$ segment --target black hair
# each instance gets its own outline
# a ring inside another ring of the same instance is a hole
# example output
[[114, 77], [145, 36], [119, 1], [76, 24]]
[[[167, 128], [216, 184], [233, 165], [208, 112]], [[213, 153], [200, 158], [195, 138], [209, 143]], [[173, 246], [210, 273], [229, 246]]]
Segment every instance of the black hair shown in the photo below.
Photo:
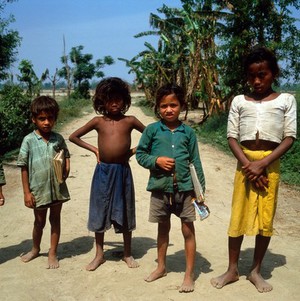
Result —
[[50, 113], [54, 115], [55, 120], [57, 120], [58, 115], [59, 111], [59, 106], [57, 102], [54, 98], [47, 96], [39, 96], [32, 101], [30, 108], [31, 113], [33, 118], [36, 118], [41, 112]]
[[183, 88], [176, 84], [170, 83], [169, 83], [162, 86], [157, 90], [156, 95], [156, 100], [154, 110], [155, 115], [159, 118], [160, 118], [159, 109], [160, 103], [163, 97], [164, 97], [171, 94], [175, 94], [182, 108], [184, 108], [186, 105], [185, 98], [185, 94]]
[[124, 105], [122, 109], [122, 113], [125, 113], [129, 108], [131, 104], [131, 98], [130, 91], [128, 83], [117, 77], [109, 77], [100, 81], [96, 88], [95, 94], [93, 97], [93, 107], [97, 114], [106, 114], [105, 105], [117, 97], [122, 98]]
[[247, 74], [248, 72], [249, 66], [254, 63], [257, 63], [265, 61], [267, 62], [270, 69], [274, 77], [278, 77], [280, 70], [278, 64], [277, 59], [275, 55], [272, 51], [265, 47], [256, 46], [253, 49], [247, 56], [245, 59], [244, 64], [244, 73]]

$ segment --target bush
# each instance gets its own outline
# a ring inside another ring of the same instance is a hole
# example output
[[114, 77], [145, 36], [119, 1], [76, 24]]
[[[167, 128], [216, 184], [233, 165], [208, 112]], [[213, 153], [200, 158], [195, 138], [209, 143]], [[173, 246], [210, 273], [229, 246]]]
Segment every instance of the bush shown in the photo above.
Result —
[[33, 129], [32, 124], [30, 118], [30, 106], [31, 100], [28, 96], [24, 95], [23, 90], [20, 86], [11, 84], [5, 84], [0, 92], [0, 112], [1, 116], [0, 121], [0, 156], [9, 151], [19, 147], [22, 141], [23, 137], [27, 134]]

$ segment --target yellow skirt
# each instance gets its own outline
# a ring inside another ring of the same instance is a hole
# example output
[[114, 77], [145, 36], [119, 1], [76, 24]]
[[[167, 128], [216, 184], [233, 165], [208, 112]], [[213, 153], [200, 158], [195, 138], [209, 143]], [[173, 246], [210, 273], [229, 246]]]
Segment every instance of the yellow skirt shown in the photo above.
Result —
[[[277, 203], [279, 180], [280, 159], [278, 159], [268, 166], [266, 170], [268, 181], [268, 186], [265, 191], [258, 190], [245, 176], [241, 167], [241, 165], [238, 161], [234, 182], [234, 188], [232, 200], [231, 218], [228, 233], [229, 237], [238, 237], [242, 235], [252, 235], [272, 236], [273, 232], [273, 221], [275, 214]], [[260, 160], [269, 155], [273, 151], [253, 151], [243, 148], [244, 153], [249, 160], [252, 161]]]

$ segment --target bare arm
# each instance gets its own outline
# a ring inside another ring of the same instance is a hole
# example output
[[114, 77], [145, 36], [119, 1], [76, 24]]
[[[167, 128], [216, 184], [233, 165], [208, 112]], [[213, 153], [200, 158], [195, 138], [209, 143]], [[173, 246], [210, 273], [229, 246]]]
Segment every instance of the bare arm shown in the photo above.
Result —
[[[136, 117], [133, 117], [134, 123], [134, 129], [142, 133], [144, 131], [145, 127], [145, 125], [139, 121]], [[136, 154], [137, 147], [133, 147], [130, 151], [129, 157], [130, 157]]]
[[65, 161], [64, 171], [63, 178], [65, 180], [68, 178], [70, 170], [70, 158], [66, 158]]
[[2, 186], [4, 185], [0, 185], [0, 206], [3, 206], [5, 202], [5, 198], [2, 191]]
[[94, 117], [92, 120], [87, 123], [83, 126], [78, 129], [69, 136], [69, 140], [79, 146], [88, 150], [92, 152], [96, 155], [97, 161], [98, 162], [100, 162], [99, 153], [98, 148], [88, 143], [81, 139], [82, 136], [95, 129], [95, 123], [96, 121]]
[[33, 208], [35, 207], [35, 199], [30, 190], [29, 181], [28, 168], [25, 166], [24, 165], [21, 169], [21, 176], [23, 189], [24, 195], [24, 203], [26, 207]]

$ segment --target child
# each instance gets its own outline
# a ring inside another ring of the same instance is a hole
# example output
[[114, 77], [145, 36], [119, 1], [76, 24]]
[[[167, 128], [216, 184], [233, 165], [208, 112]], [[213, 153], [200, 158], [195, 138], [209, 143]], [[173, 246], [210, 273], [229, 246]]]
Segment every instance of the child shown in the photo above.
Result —
[[[131, 145], [131, 133], [134, 129], [142, 133], [145, 127], [138, 119], [133, 116], [126, 116], [124, 115], [131, 105], [131, 98], [128, 85], [122, 79], [115, 77], [110, 77], [102, 80], [97, 86], [95, 94], [93, 98], [93, 106], [96, 112], [104, 115], [95, 117], [83, 126], [70, 135], [69, 140], [79, 146], [91, 151], [96, 155], [97, 163], [92, 182], [91, 189], [88, 228], [91, 231], [95, 232], [96, 250], [96, 254], [93, 260], [87, 265], [86, 270], [93, 271], [105, 262], [103, 249], [104, 241], [104, 232], [114, 225], [115, 233], [123, 233], [124, 247], [124, 254], [123, 259], [129, 268], [135, 268], [139, 266], [131, 255], [131, 247], [132, 231], [136, 228], [135, 213], [135, 201], [133, 181], [130, 167], [128, 163], [129, 158], [135, 154], [136, 148], [130, 149]], [[81, 137], [93, 130], [96, 130], [98, 134], [98, 142], [96, 147], [82, 140]]]
[[0, 206], [3, 206], [5, 202], [5, 198], [2, 191], [2, 185], [3, 187], [6, 183], [5, 176], [2, 163], [0, 160]]
[[291, 147], [296, 137], [296, 102], [294, 97], [287, 93], [277, 93], [272, 88], [272, 84], [279, 73], [279, 69], [276, 58], [272, 52], [265, 48], [255, 48], [247, 57], [245, 63], [245, 72], [252, 90], [250, 94], [236, 96], [233, 100], [229, 113], [227, 134], [229, 146], [238, 161], [234, 184], [234, 189], [232, 201], [232, 211], [230, 224], [228, 232], [229, 238], [229, 263], [228, 270], [220, 276], [211, 280], [211, 284], [217, 288], [221, 288], [225, 285], [239, 280], [238, 265], [239, 254], [244, 235], [256, 235], [253, 263], [247, 279], [253, 283], [259, 292], [268, 292], [272, 290], [272, 286], [263, 279], [260, 272], [263, 259], [273, 233], [273, 219], [275, 214], [279, 181], [279, 160]]
[[30, 252], [21, 255], [22, 262], [28, 262], [37, 257], [40, 252], [40, 245], [44, 227], [46, 222], [46, 216], [49, 207], [50, 214], [49, 218], [51, 226], [51, 243], [48, 255], [48, 268], [53, 269], [60, 267], [57, 257], [57, 248], [60, 236], [61, 224], [61, 215], [62, 203], [68, 201], [70, 197], [65, 181], [59, 184], [54, 173], [53, 164], [53, 159], [56, 153], [63, 149], [64, 151], [65, 161], [63, 173], [64, 181], [68, 177], [70, 168], [69, 153], [64, 138], [59, 134], [52, 131], [58, 116], [59, 111], [59, 107], [55, 99], [47, 96], [40, 96], [33, 100], [31, 107], [32, 121], [36, 128], [33, 132], [24, 137], [21, 147], [18, 159], [17, 164], [21, 168], [21, 172], [25, 206], [33, 209], [35, 219], [33, 230], [33, 246]]
[[137, 150], [136, 158], [140, 165], [150, 170], [150, 175], [147, 190], [151, 192], [151, 197], [149, 217], [149, 221], [158, 223], [157, 251], [158, 257], [158, 263], [157, 268], [144, 280], [148, 282], [156, 280], [166, 275], [166, 256], [169, 240], [169, 232], [171, 227], [170, 218], [172, 212], [181, 219], [182, 229], [185, 244], [186, 264], [186, 268], [184, 280], [178, 292], [192, 292], [194, 289], [194, 267], [196, 248], [195, 232], [193, 223], [196, 218], [195, 211], [192, 201], [194, 194], [192, 181], [189, 168], [189, 163], [193, 163], [202, 186], [205, 192], [205, 180], [199, 155], [196, 136], [193, 130], [178, 119], [181, 111], [185, 105], [184, 94], [182, 88], [176, 85], [168, 84], [158, 89], [156, 97], [155, 113], [161, 120], [147, 126], [141, 137]]

